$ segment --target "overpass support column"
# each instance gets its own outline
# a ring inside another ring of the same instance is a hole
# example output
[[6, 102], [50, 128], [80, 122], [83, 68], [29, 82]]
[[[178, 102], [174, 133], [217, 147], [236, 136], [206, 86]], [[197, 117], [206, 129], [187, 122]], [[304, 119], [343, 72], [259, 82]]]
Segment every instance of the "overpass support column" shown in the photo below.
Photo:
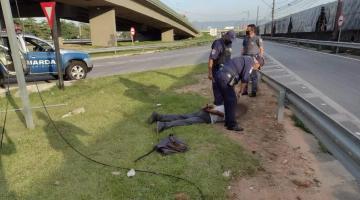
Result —
[[170, 42], [174, 41], [174, 29], [170, 29], [166, 30], [163, 30], [161, 36], [162, 41], [165, 42]]
[[91, 37], [92, 45], [97, 46], [107, 46], [105, 47], [117, 46], [116, 25], [116, 20], [115, 9], [111, 8], [107, 8], [101, 7], [100, 8], [96, 8], [90, 9], [90, 25]]

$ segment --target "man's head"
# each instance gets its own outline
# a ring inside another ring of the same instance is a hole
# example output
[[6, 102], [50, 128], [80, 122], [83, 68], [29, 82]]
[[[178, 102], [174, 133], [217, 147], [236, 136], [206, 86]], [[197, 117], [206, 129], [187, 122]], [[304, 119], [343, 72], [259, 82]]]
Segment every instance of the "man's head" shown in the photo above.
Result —
[[226, 32], [223, 37], [224, 40], [227, 45], [232, 43], [236, 38], [236, 34], [233, 30], [229, 30], [231, 31]]
[[250, 36], [254, 36], [256, 33], [256, 25], [254, 24], [250, 24], [247, 26], [246, 35]]

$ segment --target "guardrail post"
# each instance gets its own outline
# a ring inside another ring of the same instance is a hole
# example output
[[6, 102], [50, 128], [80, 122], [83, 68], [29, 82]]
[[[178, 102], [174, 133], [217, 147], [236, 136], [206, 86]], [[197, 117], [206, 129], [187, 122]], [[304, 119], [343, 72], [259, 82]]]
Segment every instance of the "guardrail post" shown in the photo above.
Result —
[[283, 88], [281, 88], [279, 92], [278, 99], [277, 116], [277, 120], [280, 124], [283, 121], [284, 117], [285, 104], [285, 100], [286, 90]]

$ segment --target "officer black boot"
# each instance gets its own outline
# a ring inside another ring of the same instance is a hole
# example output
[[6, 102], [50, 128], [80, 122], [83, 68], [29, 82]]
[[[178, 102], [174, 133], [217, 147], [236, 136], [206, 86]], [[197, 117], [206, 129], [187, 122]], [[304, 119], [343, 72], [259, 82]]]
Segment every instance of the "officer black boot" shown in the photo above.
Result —
[[149, 117], [147, 121], [149, 124], [153, 124], [154, 122], [158, 121], [158, 113], [154, 112], [153, 112], [150, 117]]
[[238, 125], [231, 127], [227, 127], [227, 130], [236, 131], [236, 132], [240, 132], [244, 130], [243, 128], [238, 126]]

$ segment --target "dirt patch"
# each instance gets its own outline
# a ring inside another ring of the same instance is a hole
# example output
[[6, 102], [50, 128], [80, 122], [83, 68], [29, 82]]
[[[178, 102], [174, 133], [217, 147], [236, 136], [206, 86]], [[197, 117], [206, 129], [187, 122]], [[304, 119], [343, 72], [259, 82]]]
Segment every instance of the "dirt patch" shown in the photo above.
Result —
[[[292, 113], [287, 109], [284, 122], [281, 124], [278, 123], [275, 116], [277, 103], [275, 92], [263, 82], [260, 87], [259, 95], [255, 98], [244, 97], [240, 97], [237, 109], [237, 115], [239, 123], [245, 130], [242, 134], [232, 132], [225, 129], [222, 124], [216, 125], [216, 128], [222, 131], [229, 137], [239, 142], [244, 148], [255, 156], [260, 160], [262, 167], [254, 177], [240, 177], [234, 180], [228, 188], [228, 199], [235, 200], [261, 200], [278, 199], [291, 200], [334, 199], [332, 186], [322, 182], [326, 178], [321, 172], [318, 161], [312, 151], [314, 144], [309, 145], [306, 140], [308, 134], [293, 125], [291, 118]], [[207, 80], [205, 75], [199, 76], [200, 83], [182, 88], [179, 92], [196, 92], [211, 98], [211, 83]]]
[[211, 82], [207, 77], [206, 75], [202, 74], [194, 76], [196, 77], [194, 78], [200, 81], [199, 82], [198, 84], [190, 85], [184, 87], [176, 90], [176, 92], [181, 93], [195, 93], [200, 94], [204, 96], [210, 97], [212, 95], [211, 90], [212, 92], [211, 86]]

